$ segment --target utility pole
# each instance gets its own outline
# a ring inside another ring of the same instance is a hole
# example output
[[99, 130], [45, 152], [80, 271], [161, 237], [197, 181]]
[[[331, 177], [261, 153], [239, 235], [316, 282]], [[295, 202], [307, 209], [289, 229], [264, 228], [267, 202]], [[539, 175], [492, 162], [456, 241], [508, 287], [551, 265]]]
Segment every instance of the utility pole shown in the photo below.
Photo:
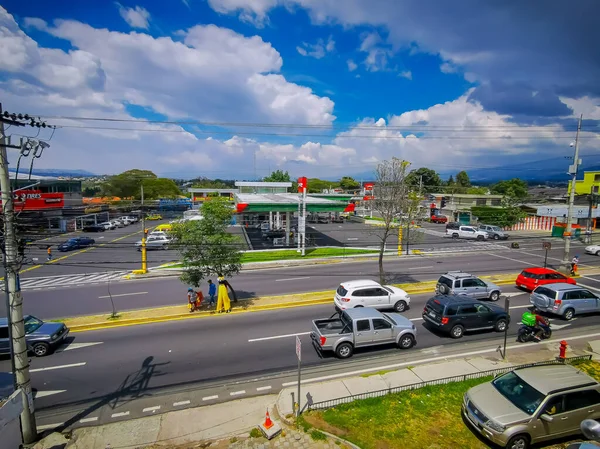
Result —
[[[23, 410], [20, 417], [23, 442], [27, 445], [34, 443], [37, 439], [37, 431], [34, 413], [34, 407], [29, 368], [28, 348], [26, 343], [22, 304], [23, 300], [20, 289], [18, 275], [19, 277], [18, 245], [15, 230], [15, 221], [13, 199], [8, 167], [7, 148], [4, 126], [4, 119], [0, 118], [0, 184], [4, 225], [4, 251], [6, 286], [9, 305], [7, 312], [9, 323], [12, 351], [13, 373], [15, 377], [16, 387], [22, 391]], [[0, 103], [0, 115], [3, 107]]]
[[578, 123], [575, 145], [573, 164], [569, 166], [569, 170], [568, 173], [572, 175], [571, 183], [571, 187], [568, 205], [566, 230], [564, 232], [564, 251], [562, 263], [564, 269], [566, 273], [570, 273], [570, 251], [571, 235], [573, 220], [572, 216], [575, 197], [576, 181], [578, 169], [580, 164], [579, 155], [579, 136], [581, 128], [583, 114], [581, 114]]
[[145, 220], [144, 203], [144, 196], [143, 181], [142, 179], [141, 190], [141, 199], [142, 221], [142, 230], [143, 232], [141, 245], [142, 265], [142, 273], [145, 274], [147, 273], [147, 259], [146, 236]]

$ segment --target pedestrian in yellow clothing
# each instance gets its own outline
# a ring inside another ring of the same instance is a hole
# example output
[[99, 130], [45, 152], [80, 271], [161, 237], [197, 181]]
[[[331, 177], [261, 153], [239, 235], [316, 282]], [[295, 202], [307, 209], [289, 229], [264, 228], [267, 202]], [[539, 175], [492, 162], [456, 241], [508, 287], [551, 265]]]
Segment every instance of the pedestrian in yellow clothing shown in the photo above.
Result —
[[217, 304], [216, 311], [219, 313], [225, 312], [228, 313], [231, 311], [231, 303], [228, 292], [228, 288], [230, 289], [234, 298], [234, 301], [238, 301], [235, 292], [227, 280], [220, 274], [218, 276], [218, 287]]

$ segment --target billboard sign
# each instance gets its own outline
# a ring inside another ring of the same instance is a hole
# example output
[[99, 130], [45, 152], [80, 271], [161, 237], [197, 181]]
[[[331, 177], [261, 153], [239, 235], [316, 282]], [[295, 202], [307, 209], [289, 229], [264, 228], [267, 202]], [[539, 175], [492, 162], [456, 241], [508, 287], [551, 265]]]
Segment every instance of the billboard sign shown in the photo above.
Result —
[[367, 191], [372, 191], [374, 186], [374, 183], [365, 183], [364, 186], [364, 190]]
[[307, 178], [305, 177], [299, 177], [297, 183], [298, 181], [298, 191], [299, 193], [303, 193], [304, 190], [307, 189]]
[[13, 205], [16, 212], [23, 211], [23, 210], [27, 211], [51, 209], [60, 209], [64, 207], [64, 193], [44, 193], [38, 190], [20, 190], [13, 193]]

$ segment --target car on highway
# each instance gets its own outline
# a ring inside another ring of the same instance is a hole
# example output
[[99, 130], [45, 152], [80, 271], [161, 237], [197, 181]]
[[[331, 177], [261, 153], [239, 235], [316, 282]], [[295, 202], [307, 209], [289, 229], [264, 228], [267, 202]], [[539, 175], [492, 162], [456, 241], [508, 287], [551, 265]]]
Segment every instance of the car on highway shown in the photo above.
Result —
[[[55, 323], [45, 322], [31, 315], [24, 316], [25, 337], [29, 351], [39, 357], [47, 355], [58, 345], [63, 342], [70, 332], [65, 323]], [[0, 318], [0, 354], [10, 354], [10, 347], [8, 323], [7, 318]]]
[[600, 298], [589, 290], [580, 286], [574, 285], [567, 283], [557, 283], [538, 287], [530, 294], [530, 302], [536, 310], [560, 316], [566, 320], [570, 320], [576, 315], [600, 312]]
[[64, 252], [79, 249], [88, 247], [95, 244], [95, 240], [87, 237], [78, 237], [74, 238], [71, 238], [57, 247], [60, 252]]
[[444, 224], [448, 222], [448, 218], [444, 215], [432, 215], [430, 218], [430, 222], [433, 223], [435, 223]]
[[423, 320], [435, 329], [456, 339], [461, 338], [466, 331], [493, 330], [497, 332], [504, 332], [509, 325], [510, 317], [503, 308], [493, 304], [485, 304], [477, 300], [461, 295], [436, 295], [428, 300], [423, 310], [422, 315]]
[[568, 364], [555, 364], [516, 369], [500, 376], [471, 388], [464, 394], [462, 406], [462, 415], [472, 428], [483, 437], [501, 447], [512, 449], [527, 449], [553, 439], [577, 435], [581, 433], [580, 424], [584, 419], [600, 419], [600, 383], [592, 377]]
[[585, 253], [594, 255], [599, 256], [600, 256], [600, 245], [590, 245], [585, 247]]
[[161, 220], [164, 218], [159, 214], [150, 214], [146, 216], [145, 220], [154, 221]]
[[476, 228], [472, 226], [460, 226], [459, 229], [446, 229], [446, 237], [451, 237], [454, 239], [475, 239], [481, 241], [488, 239], [488, 235], [485, 231], [480, 231]]
[[451, 294], [462, 295], [481, 300], [488, 299], [492, 301], [496, 301], [500, 298], [501, 292], [501, 288], [495, 284], [489, 281], [485, 281], [469, 273], [458, 271], [452, 271], [441, 275], [437, 282], [435, 290], [436, 294]]
[[164, 223], [159, 225], [153, 230], [158, 231], [171, 231], [173, 226], [171, 223]]
[[[166, 250], [171, 242], [172, 241], [170, 238], [163, 236], [149, 236], [146, 240], [146, 250], [159, 249]], [[142, 242], [141, 240], [135, 243], [135, 246], [140, 252], [142, 248]]]
[[85, 232], [103, 232], [106, 230], [105, 226], [104, 226], [100, 224], [91, 224], [83, 226], [82, 231]]
[[509, 234], [507, 233], [498, 226], [482, 224], [477, 226], [478, 230], [479, 230], [487, 233], [490, 239], [499, 240], [506, 240], [509, 238]]
[[347, 281], [341, 283], [337, 289], [334, 298], [334, 305], [337, 311], [363, 307], [371, 307], [377, 309], [393, 309], [398, 313], [404, 312], [410, 306], [410, 297], [403, 289], [389, 285], [382, 285], [372, 280], [366, 279], [361, 280]]
[[515, 283], [517, 287], [525, 290], [532, 291], [538, 286], [556, 283], [567, 283], [576, 285], [576, 281], [572, 278], [565, 275], [557, 271], [548, 268], [532, 267], [523, 270], [516, 278]]
[[312, 321], [312, 331], [310, 335], [313, 345], [319, 354], [332, 351], [338, 358], [345, 359], [352, 356], [356, 348], [390, 344], [395, 344], [402, 349], [411, 349], [416, 343], [417, 330], [413, 322], [401, 315], [394, 313], [382, 313], [372, 308], [360, 308], [341, 311], [337, 318], [319, 319]]

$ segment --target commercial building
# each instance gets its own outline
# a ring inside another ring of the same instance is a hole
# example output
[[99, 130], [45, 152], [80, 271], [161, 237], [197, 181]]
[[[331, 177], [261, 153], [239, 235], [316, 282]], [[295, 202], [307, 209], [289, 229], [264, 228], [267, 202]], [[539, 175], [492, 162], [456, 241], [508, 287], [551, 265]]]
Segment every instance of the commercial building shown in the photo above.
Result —
[[[588, 195], [592, 193], [599, 193], [600, 181], [600, 171], [584, 171], [584, 175], [582, 180], [576, 180], [575, 187], [575, 195]], [[571, 189], [571, 185], [569, 182], [568, 192], [570, 195]]]

